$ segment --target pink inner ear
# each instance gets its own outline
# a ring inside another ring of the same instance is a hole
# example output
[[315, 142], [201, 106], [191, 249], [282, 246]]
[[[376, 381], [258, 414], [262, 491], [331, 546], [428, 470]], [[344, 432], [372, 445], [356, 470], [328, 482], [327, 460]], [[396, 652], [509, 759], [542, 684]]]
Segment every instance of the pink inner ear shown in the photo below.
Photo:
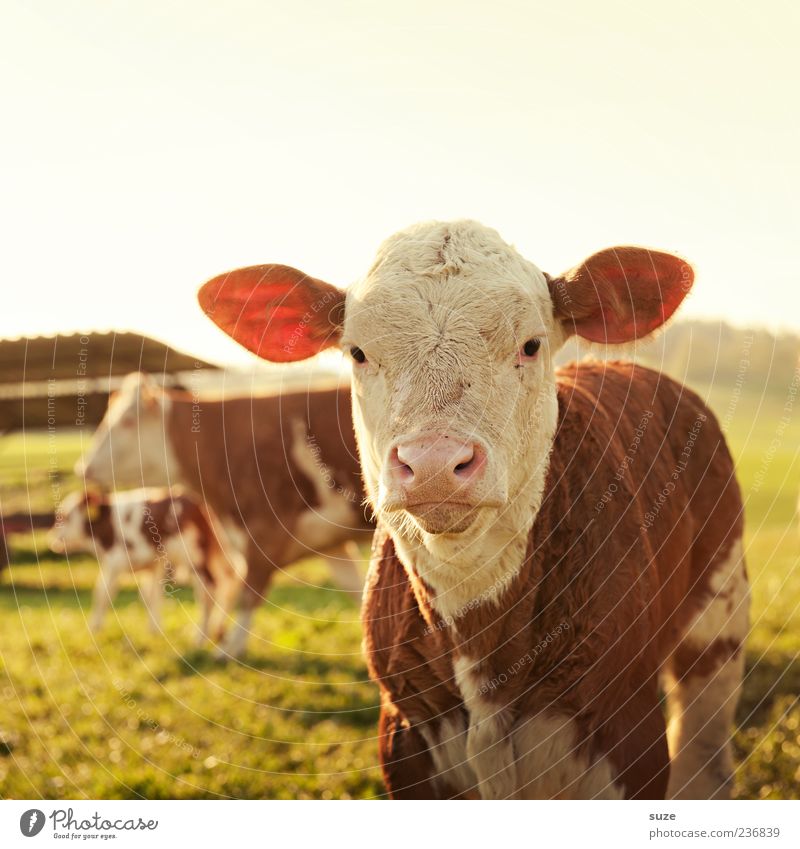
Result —
[[266, 265], [245, 268], [214, 278], [199, 290], [198, 299], [203, 310], [221, 329], [250, 351], [265, 359], [276, 362], [287, 362], [305, 359], [336, 343], [340, 329], [331, 317], [344, 302], [344, 292], [288, 266]]
[[665, 323], [674, 313], [692, 286], [694, 272], [686, 262], [670, 254], [633, 247], [619, 247], [597, 253], [556, 284], [565, 288], [556, 303], [558, 313], [573, 321], [577, 333], [590, 341], [614, 344], [629, 342], [647, 335]]

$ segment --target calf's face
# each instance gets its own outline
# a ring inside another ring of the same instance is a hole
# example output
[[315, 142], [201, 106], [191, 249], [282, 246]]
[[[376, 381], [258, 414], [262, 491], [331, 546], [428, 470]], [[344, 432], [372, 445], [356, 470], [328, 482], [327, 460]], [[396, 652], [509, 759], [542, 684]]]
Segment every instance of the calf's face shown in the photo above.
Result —
[[48, 543], [51, 550], [58, 553], [86, 550], [91, 544], [92, 537], [91, 523], [95, 518], [100, 507], [100, 497], [92, 493], [74, 492], [67, 496], [56, 511], [56, 522], [48, 533]]
[[552, 436], [557, 415], [551, 355], [564, 339], [554, 314], [545, 276], [504, 244], [491, 230], [442, 226], [430, 230], [402, 232], [384, 244], [369, 274], [348, 291], [341, 343], [354, 361], [354, 416], [368, 492], [378, 512], [392, 525], [427, 534], [462, 533], [503, 508], [525, 486], [527, 462], [539, 459], [536, 455]]
[[419, 224], [384, 242], [370, 271], [346, 293], [285, 266], [256, 266], [219, 276], [200, 289], [201, 306], [225, 331], [260, 356], [277, 362], [301, 359], [338, 344], [353, 361], [353, 411], [365, 483], [375, 509], [389, 526], [422, 539], [479, 533], [513, 505], [536, 506], [557, 423], [557, 404], [552, 355], [575, 332], [593, 341], [626, 342], [650, 333], [672, 314], [692, 284], [691, 268], [674, 256], [634, 247], [604, 250], [561, 277], [551, 278], [503, 242], [497, 233], [474, 222]]

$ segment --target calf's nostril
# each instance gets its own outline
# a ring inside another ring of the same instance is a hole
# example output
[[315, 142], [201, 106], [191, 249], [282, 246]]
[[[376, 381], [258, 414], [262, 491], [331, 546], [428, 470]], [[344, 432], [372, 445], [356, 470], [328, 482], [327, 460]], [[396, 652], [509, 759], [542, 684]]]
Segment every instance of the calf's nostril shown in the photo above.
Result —
[[392, 450], [391, 459], [392, 472], [400, 479], [406, 481], [412, 480], [414, 476], [414, 471], [411, 465], [405, 462], [400, 455], [400, 449], [396, 448]]
[[457, 474], [469, 471], [472, 467], [475, 460], [475, 449], [471, 446], [464, 446], [459, 456], [455, 457], [458, 461], [454, 467], [454, 473]]

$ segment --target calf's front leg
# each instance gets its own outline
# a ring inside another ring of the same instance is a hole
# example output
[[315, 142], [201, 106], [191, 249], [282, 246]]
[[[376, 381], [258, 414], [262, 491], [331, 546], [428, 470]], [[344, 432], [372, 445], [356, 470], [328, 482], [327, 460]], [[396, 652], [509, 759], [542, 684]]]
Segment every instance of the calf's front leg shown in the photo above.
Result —
[[435, 787], [433, 781], [435, 770], [429, 750], [421, 734], [400, 715], [393, 705], [384, 703], [381, 707], [379, 722], [379, 754], [385, 785], [391, 798], [398, 799], [435, 799], [441, 796]]
[[102, 626], [106, 614], [118, 592], [119, 578], [120, 574], [115, 565], [100, 563], [100, 571], [93, 590], [92, 605], [89, 621], [89, 629], [96, 634]]

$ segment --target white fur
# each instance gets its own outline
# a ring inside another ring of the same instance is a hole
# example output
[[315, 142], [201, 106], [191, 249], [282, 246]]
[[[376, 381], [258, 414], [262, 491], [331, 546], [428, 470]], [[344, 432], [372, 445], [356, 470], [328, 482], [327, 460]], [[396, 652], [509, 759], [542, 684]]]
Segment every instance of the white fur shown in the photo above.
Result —
[[669, 719], [667, 736], [671, 760], [671, 767], [668, 797], [695, 799], [725, 798], [729, 796], [733, 772], [733, 761], [731, 749], [731, 731], [740, 692], [745, 660], [743, 645], [748, 629], [749, 589], [745, 573], [744, 555], [741, 541], [737, 541], [726, 559], [711, 577], [709, 587], [712, 595], [706, 606], [688, 627], [682, 642], [699, 651], [719, 640], [739, 642], [742, 646], [737, 655], [722, 662], [706, 676], [694, 674], [683, 680], [677, 680], [668, 661], [662, 674], [662, 680], [667, 700]]
[[292, 458], [303, 475], [312, 482], [319, 506], [307, 509], [298, 516], [293, 529], [293, 547], [287, 558], [293, 560], [305, 554], [316, 555], [341, 543], [341, 527], [352, 527], [358, 523], [357, 516], [358, 501], [353, 493], [341, 493], [333, 486], [331, 473], [319, 457], [314, 456], [308, 441], [305, 425], [300, 420], [293, 422], [293, 436], [290, 451]]
[[514, 748], [518, 759], [518, 793], [520, 798], [535, 799], [624, 799], [624, 790], [616, 781], [616, 772], [607, 758], [599, 758], [591, 764], [577, 754], [577, 734], [573, 721], [565, 717], [541, 714], [519, 724], [513, 731]]
[[590, 764], [577, 753], [577, 739], [574, 723], [567, 718], [546, 714], [528, 718], [516, 718], [508, 708], [486, 698], [482, 693], [483, 680], [477, 671], [479, 666], [467, 658], [461, 657], [454, 660], [454, 675], [469, 715], [469, 727], [466, 735], [452, 735], [452, 741], [463, 743], [466, 736], [466, 750], [452, 753], [448, 762], [450, 770], [465, 754], [468, 765], [474, 773], [482, 798], [498, 799], [603, 798], [623, 798], [624, 791], [616, 782], [614, 769], [607, 759], [601, 758]]
[[690, 624], [682, 640], [696, 646], [706, 646], [722, 636], [734, 635], [740, 640], [747, 634], [749, 609], [749, 586], [746, 576], [742, 540], [736, 540], [727, 558], [711, 576], [709, 582], [709, 591], [713, 596]]
[[253, 608], [245, 607], [241, 607], [237, 612], [236, 620], [233, 626], [229, 631], [222, 646], [220, 646], [217, 652], [217, 656], [221, 658], [229, 657], [236, 658], [240, 657], [244, 652], [250, 632], [255, 611]]
[[437, 723], [421, 723], [418, 727], [429, 749], [436, 772], [432, 780], [443, 792], [445, 788], [458, 794], [474, 794], [477, 789], [477, 778], [467, 755], [467, 728], [461, 717], [445, 717]]
[[513, 716], [507, 708], [493, 703], [483, 697], [480, 691], [482, 680], [477, 672], [477, 664], [463, 656], [454, 660], [454, 675], [470, 718], [467, 736], [467, 756], [478, 778], [481, 797], [493, 799], [516, 799], [519, 789], [518, 768], [513, 745]]
[[360, 599], [363, 587], [363, 580], [359, 566], [361, 558], [356, 544], [351, 540], [341, 542], [342, 528], [353, 528], [359, 524], [358, 512], [361, 508], [356, 494], [350, 491], [341, 491], [335, 486], [332, 473], [319, 455], [314, 453], [308, 439], [306, 427], [302, 421], [297, 420], [292, 423], [293, 432], [290, 453], [299, 470], [313, 485], [318, 506], [308, 508], [299, 515], [293, 528], [291, 546], [286, 555], [287, 560], [294, 560], [307, 555], [324, 555], [332, 576], [338, 587]]

